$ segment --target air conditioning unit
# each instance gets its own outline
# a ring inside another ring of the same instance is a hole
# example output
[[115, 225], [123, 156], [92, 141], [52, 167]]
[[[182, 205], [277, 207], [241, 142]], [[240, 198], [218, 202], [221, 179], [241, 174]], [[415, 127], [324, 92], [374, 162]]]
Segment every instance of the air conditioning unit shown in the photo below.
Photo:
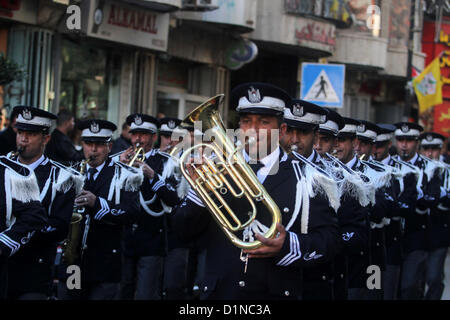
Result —
[[186, 11], [210, 11], [215, 10], [219, 8], [218, 1], [219, 0], [183, 0], [182, 2], [182, 6], [181, 10]]

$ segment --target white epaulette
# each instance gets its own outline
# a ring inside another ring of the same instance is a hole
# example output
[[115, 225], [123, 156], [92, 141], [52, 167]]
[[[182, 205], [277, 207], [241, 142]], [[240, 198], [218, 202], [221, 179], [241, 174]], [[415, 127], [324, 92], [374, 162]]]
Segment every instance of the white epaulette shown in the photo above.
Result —
[[115, 162], [116, 166], [120, 166], [120, 173], [118, 181], [120, 188], [122, 188], [126, 191], [132, 191], [130, 192], [138, 191], [143, 181], [143, 172], [141, 168], [131, 167], [121, 162]]
[[14, 161], [4, 156], [0, 156], [0, 163], [5, 169], [4, 174], [6, 213], [6, 226], [9, 227], [14, 224], [15, 220], [12, 210], [12, 198], [23, 203], [27, 203], [33, 201], [40, 201], [40, 192], [36, 177], [32, 169], [27, 166]]
[[292, 152], [293, 156], [298, 160], [305, 164], [302, 171], [303, 175], [306, 180], [307, 184], [310, 188], [309, 193], [311, 197], [315, 196], [319, 192], [323, 193], [328, 199], [331, 207], [337, 212], [340, 206], [340, 196], [338, 186], [336, 182], [333, 177], [321, 168], [304, 157], [298, 153]]
[[85, 177], [76, 170], [70, 167], [65, 166], [60, 163], [53, 160], [49, 159], [50, 163], [54, 166], [60, 169], [58, 175], [55, 180], [54, 185], [55, 190], [59, 192], [65, 193], [69, 191], [72, 187], [75, 191], [75, 194], [78, 195], [82, 190], [84, 185]]

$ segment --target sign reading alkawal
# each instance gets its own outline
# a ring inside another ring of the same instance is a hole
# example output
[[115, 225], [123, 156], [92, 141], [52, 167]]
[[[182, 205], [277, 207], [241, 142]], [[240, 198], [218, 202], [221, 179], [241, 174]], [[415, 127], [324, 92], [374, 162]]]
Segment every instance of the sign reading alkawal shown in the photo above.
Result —
[[156, 12], [140, 7], [129, 5], [114, 1], [106, 1], [90, 0], [88, 3], [88, 22], [85, 30], [88, 36], [99, 38], [155, 50], [163, 51], [167, 51], [167, 45], [169, 25], [169, 14]]

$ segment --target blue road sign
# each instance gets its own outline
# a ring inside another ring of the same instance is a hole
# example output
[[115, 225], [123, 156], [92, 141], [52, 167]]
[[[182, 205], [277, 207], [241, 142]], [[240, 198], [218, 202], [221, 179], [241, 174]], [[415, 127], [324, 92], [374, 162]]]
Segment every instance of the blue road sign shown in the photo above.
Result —
[[342, 108], [344, 104], [345, 68], [345, 65], [337, 64], [302, 63], [302, 72], [300, 96], [301, 99], [314, 103], [320, 106], [336, 108]]

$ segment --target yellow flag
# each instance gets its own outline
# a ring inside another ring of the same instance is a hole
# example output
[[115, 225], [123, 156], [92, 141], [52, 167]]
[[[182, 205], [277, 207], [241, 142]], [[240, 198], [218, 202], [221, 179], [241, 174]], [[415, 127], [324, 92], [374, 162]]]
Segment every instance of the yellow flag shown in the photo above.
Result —
[[413, 86], [418, 100], [419, 106], [419, 113], [423, 113], [425, 111], [429, 108], [435, 105], [442, 104], [442, 82], [441, 78], [439, 57], [437, 57], [424, 69], [422, 73], [413, 80]]

